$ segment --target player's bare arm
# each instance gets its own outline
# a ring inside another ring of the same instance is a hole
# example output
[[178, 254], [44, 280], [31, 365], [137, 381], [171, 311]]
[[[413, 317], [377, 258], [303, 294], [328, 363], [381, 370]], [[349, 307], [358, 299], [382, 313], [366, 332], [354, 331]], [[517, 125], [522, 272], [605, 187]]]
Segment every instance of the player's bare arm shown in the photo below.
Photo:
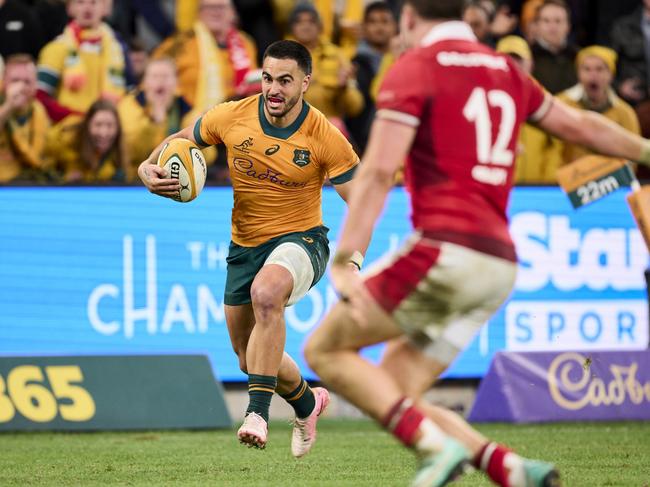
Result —
[[582, 145], [590, 148], [604, 155], [623, 158], [648, 165], [650, 165], [650, 141], [630, 132], [596, 112], [576, 109], [567, 105], [555, 97], [546, 115], [537, 123], [539, 127], [565, 141]]
[[179, 187], [179, 183], [178, 179], [168, 178], [167, 171], [157, 165], [157, 159], [165, 144], [176, 138], [184, 138], [196, 143], [193, 133], [193, 123], [178, 132], [169, 136], [160, 144], [156, 147], [148, 158], [139, 165], [138, 170], [138, 175], [149, 191], [160, 196], [167, 197], [173, 197], [178, 191]]
[[[356, 250], [348, 260], [348, 264], [351, 270], [356, 273], [361, 270], [367, 245]], [[332, 185], [339, 196], [348, 204], [354, 183], [354, 179], [345, 183]]]
[[416, 128], [400, 122], [378, 118], [373, 124], [369, 143], [359, 170], [351, 182], [350, 193], [347, 197], [348, 213], [340, 237], [335, 256], [332, 263], [331, 276], [334, 286], [343, 297], [353, 300], [356, 293], [361, 291], [360, 279], [352, 274], [347, 264], [358, 249], [364, 249], [368, 246], [373, 229], [383, 207], [387, 194], [393, 185], [395, 173], [403, 164], [416, 132]]
[[346, 203], [349, 201], [349, 197], [351, 193], [354, 182], [353, 184], [354, 179], [347, 182], [341, 184], [337, 184], [333, 185], [333, 186], [337, 193]]

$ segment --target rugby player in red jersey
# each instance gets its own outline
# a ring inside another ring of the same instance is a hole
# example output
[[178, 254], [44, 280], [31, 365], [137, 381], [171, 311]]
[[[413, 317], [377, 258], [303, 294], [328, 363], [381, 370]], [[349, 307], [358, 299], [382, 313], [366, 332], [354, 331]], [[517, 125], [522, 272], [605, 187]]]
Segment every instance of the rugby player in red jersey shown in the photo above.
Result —
[[[517, 140], [520, 127], [526, 120], [565, 140], [589, 147], [604, 154], [650, 164], [650, 142], [630, 133], [594, 112], [574, 110], [552, 97], [508, 58], [477, 42], [467, 24], [459, 21], [464, 0], [406, 0], [401, 17], [401, 31], [411, 48], [389, 71], [377, 98], [377, 113], [366, 152], [348, 202], [349, 208], [331, 267], [331, 279], [341, 298], [309, 340], [304, 351], [308, 362], [323, 381], [380, 423], [420, 457], [420, 464], [414, 486], [442, 486], [465, 471], [469, 462], [486, 473], [495, 484], [505, 487], [548, 487], [560, 485], [558, 472], [552, 464], [526, 459], [483, 436], [452, 411], [426, 404], [419, 399], [509, 295], [515, 281], [516, 254], [508, 229], [506, 208], [512, 184]], [[413, 233], [400, 250], [361, 277], [347, 266], [356, 249], [366, 248], [396, 172], [406, 157], [405, 182], [411, 197]], [[376, 366], [359, 357], [359, 348], [381, 342], [389, 342], [380, 366]]]

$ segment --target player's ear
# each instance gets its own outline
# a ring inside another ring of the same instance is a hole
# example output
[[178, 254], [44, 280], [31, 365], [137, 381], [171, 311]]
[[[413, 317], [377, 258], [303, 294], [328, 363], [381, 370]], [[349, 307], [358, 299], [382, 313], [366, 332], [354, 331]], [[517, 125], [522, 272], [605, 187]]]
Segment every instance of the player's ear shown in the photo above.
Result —
[[302, 93], [304, 94], [307, 90], [309, 86], [311, 79], [311, 75], [305, 75], [305, 76], [302, 81]]

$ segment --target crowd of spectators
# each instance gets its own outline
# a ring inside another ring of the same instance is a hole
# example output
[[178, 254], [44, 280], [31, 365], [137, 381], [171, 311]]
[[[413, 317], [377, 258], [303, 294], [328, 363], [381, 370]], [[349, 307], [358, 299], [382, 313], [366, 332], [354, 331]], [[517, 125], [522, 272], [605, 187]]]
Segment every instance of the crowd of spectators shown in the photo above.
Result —
[[[363, 152], [374, 113], [374, 99], [384, 74], [402, 51], [398, 30], [399, 1], [335, 0], [0, 0], [0, 183], [131, 183], [136, 176], [135, 167], [165, 138], [218, 102], [246, 97], [259, 91], [261, 55], [270, 42], [288, 37], [304, 44], [313, 56], [314, 70], [306, 100], [320, 110], [348, 137], [359, 154]], [[650, 0], [468, 0], [464, 17], [480, 41], [513, 58], [549, 91], [574, 106], [599, 112], [626, 128], [650, 136]], [[529, 124], [520, 133], [516, 177], [518, 183], [556, 183], [555, 172], [559, 167], [589, 153], [587, 148], [564, 145]], [[214, 168], [209, 172], [212, 182], [228, 182], [223, 154], [213, 148], [206, 156]]]

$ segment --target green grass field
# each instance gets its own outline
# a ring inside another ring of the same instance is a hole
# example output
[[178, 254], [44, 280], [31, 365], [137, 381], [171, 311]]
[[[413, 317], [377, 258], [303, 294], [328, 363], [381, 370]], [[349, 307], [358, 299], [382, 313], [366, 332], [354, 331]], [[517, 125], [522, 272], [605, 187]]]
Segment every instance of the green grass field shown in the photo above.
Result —
[[[140, 485], [235, 486], [249, 487], [256, 486], [404, 486], [409, 484], [415, 465], [411, 455], [369, 421], [323, 419], [320, 424], [318, 444], [309, 456], [297, 461], [290, 456], [290, 424], [272, 421], [270, 443], [265, 451], [250, 450], [238, 444], [233, 431], [192, 432], [188, 431], [132, 433], [36, 433], [0, 434], [0, 486], [67, 486]], [[643, 487], [650, 486], [650, 423], [572, 423], [534, 426], [483, 425], [479, 428], [492, 438], [507, 443], [525, 455], [554, 461], [560, 467], [565, 487]], [[461, 487], [491, 486], [481, 474], [473, 473], [454, 485]]]

